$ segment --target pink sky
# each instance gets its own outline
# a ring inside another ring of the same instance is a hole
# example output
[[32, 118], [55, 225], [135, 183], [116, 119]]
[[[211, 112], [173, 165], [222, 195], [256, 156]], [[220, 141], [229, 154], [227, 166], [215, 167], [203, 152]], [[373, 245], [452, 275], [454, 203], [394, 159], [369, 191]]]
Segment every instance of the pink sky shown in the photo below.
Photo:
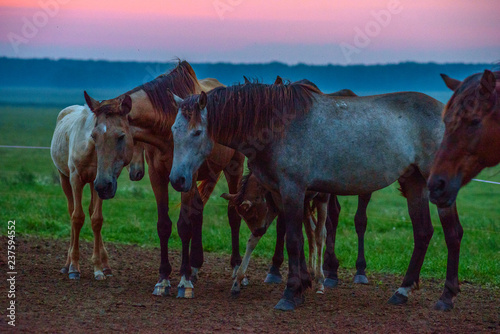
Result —
[[[313, 1], [281, 0], [189, 0], [177, 1], [151, 0], [147, 1], [125, 0], [100, 1], [92, 0], [0, 0], [0, 55], [12, 57], [35, 57], [166, 61], [176, 56], [196, 62], [201, 61], [215, 62], [220, 61], [253, 63], [257, 62], [280, 61], [293, 64], [300, 62], [317, 64], [380, 63], [392, 63], [401, 61], [472, 62], [498, 62], [500, 58], [500, 1], [492, 0], [403, 0]], [[372, 13], [386, 10], [394, 3], [399, 3], [386, 24], [377, 23]], [[44, 3], [59, 4], [55, 14], [46, 15], [41, 8]], [[370, 32], [370, 28], [374, 29], [363, 45], [356, 42], [357, 31]], [[35, 31], [28, 29], [30, 24], [38, 25]]]

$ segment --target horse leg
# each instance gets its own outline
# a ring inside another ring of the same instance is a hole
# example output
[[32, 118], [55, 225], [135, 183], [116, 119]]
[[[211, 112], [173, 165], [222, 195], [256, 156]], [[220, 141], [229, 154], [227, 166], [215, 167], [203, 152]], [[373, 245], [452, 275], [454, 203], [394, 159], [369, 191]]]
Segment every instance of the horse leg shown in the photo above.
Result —
[[246, 271], [248, 267], [252, 252], [253, 252], [262, 236], [257, 237], [251, 234], [246, 246], [246, 250], [242, 261], [236, 273], [236, 276], [233, 283], [231, 290], [232, 295], [236, 296], [240, 293], [243, 280], [244, 280]]
[[200, 195], [198, 191], [197, 187], [194, 187], [194, 193], [190, 203], [190, 205], [194, 205], [194, 209], [192, 212], [190, 217], [192, 230], [191, 243], [190, 261], [191, 267], [191, 281], [194, 283], [198, 280], [198, 273], [204, 261], [202, 241], [203, 210], [204, 206]]
[[428, 192], [425, 179], [422, 175], [419, 170], [415, 169], [413, 173], [408, 176], [402, 176], [399, 180], [403, 194], [407, 199], [409, 215], [413, 225], [414, 247], [412, 256], [405, 276], [401, 286], [387, 302], [391, 304], [403, 304], [407, 302], [409, 293], [415, 288], [418, 289], [420, 271], [423, 263], [428, 246], [433, 234], [433, 228], [430, 215], [429, 206]]
[[447, 269], [446, 280], [444, 290], [439, 300], [435, 306], [436, 311], [437, 310], [447, 311], [453, 309], [453, 299], [457, 296], [459, 291], [458, 270], [460, 246], [463, 234], [463, 229], [460, 223], [456, 207], [456, 202], [450, 208], [438, 208], [438, 212], [443, 229], [448, 250]]
[[364, 236], [366, 231], [367, 223], [367, 206], [371, 198], [371, 193], [366, 195], [358, 195], [358, 206], [354, 221], [355, 221], [355, 227], [358, 238], [358, 254], [356, 263], [356, 267], [357, 271], [354, 279], [354, 283], [359, 284], [368, 284], [368, 280], [365, 273], [366, 265], [366, 261], [364, 251]]
[[325, 278], [322, 266], [323, 262], [323, 250], [326, 240], [326, 226], [328, 199], [327, 201], [315, 203], [317, 210], [317, 215], [318, 215], [316, 228], [315, 230], [316, 254], [315, 276], [317, 287], [317, 293], [322, 294], [324, 293], [324, 282]]
[[83, 188], [84, 184], [80, 181], [80, 177], [76, 174], [72, 174], [70, 178], [71, 186], [72, 190], [73, 200], [74, 209], [71, 217], [72, 229], [72, 246], [69, 251], [70, 260], [70, 264], [68, 270], [69, 278], [77, 280], [80, 279], [79, 256], [79, 237], [81, 229], [84, 223], [85, 217], [82, 205], [82, 198]]
[[157, 172], [154, 168], [154, 164], [148, 162], [149, 166], [149, 174], [152, 187], [155, 197], [157, 205], [158, 220], [157, 223], [157, 231], [160, 242], [160, 257], [159, 278], [154, 288], [153, 295], [162, 296], [166, 296], [170, 295], [170, 276], [172, 269], [168, 256], [168, 243], [172, 229], [172, 222], [168, 214], [169, 209], [168, 202], [168, 183], [169, 185], [168, 173]]
[[[63, 191], [67, 199], [69, 216], [70, 216], [70, 221], [74, 210], [74, 203], [73, 194], [69, 178], [60, 172], [60, 179]], [[68, 274], [69, 268], [71, 261], [71, 250], [73, 247], [73, 238], [74, 240], [73, 232], [73, 228], [71, 229], [70, 244], [68, 250], [66, 263], [65, 263], [64, 267], [59, 271], [64, 274]]]
[[[178, 232], [182, 243], [182, 253], [180, 273], [181, 279], [178, 288], [177, 298], [194, 298], [194, 287], [191, 280], [192, 269], [191, 268], [191, 259], [193, 259], [196, 268], [200, 268], [203, 261], [203, 252], [201, 240], [201, 235], [203, 204], [195, 183], [193, 187], [189, 192], [181, 194], [181, 211], [177, 225]], [[197, 246], [191, 248], [191, 255], [189, 251], [191, 239]]]
[[305, 213], [303, 222], [306, 234], [308, 241], [309, 252], [308, 263], [308, 269], [310, 273], [315, 273], [315, 264], [316, 242], [314, 237], [313, 232], [317, 227], [316, 223], [315, 225], [313, 214], [311, 208], [309, 207], [309, 203], [305, 203], [304, 206]]
[[[241, 223], [241, 218], [237, 212], [235, 206], [230, 202], [228, 202], [228, 219], [231, 230], [232, 250], [230, 264], [233, 269], [233, 273], [232, 277], [235, 278], [242, 261], [239, 248], [239, 235]], [[230, 194], [237, 194], [238, 188], [243, 172], [243, 164], [233, 158], [233, 159], [228, 166], [228, 168], [224, 169], [224, 174], [227, 181]]]
[[304, 302], [304, 294], [305, 289], [311, 286], [311, 279], [306, 268], [303, 247], [302, 223], [304, 211], [304, 203], [305, 191], [292, 184], [289, 183], [280, 189], [284, 211], [286, 226], [286, 243], [289, 262], [289, 271], [286, 288], [281, 299], [275, 307], [275, 309], [286, 311], [294, 310], [296, 306], [298, 306]]
[[102, 200], [97, 194], [97, 193], [93, 187], [91, 187], [91, 205], [93, 209], [91, 213], [91, 224], [94, 235], [94, 247], [93, 254], [92, 258], [94, 266], [94, 278], [97, 280], [104, 280], [105, 278], [103, 260], [104, 258], [107, 263], [107, 253], [104, 247], [101, 232], [103, 220], [102, 211]]
[[276, 225], [277, 231], [277, 236], [276, 240], [275, 251], [272, 260], [272, 264], [266, 277], [264, 282], [270, 284], [278, 284], [282, 282], [282, 276], [280, 272], [280, 268], [284, 260], [284, 244], [286, 231], [286, 227], [285, 220], [283, 212], [279, 212]]
[[325, 223], [327, 232], [326, 245], [326, 249], [324, 259], [323, 269], [326, 276], [324, 286], [328, 288], [334, 288], [339, 284], [338, 273], [339, 262], [335, 253], [335, 246], [336, 232], [338, 225], [341, 207], [339, 202], [337, 196], [332, 194], [328, 203], [328, 215]]

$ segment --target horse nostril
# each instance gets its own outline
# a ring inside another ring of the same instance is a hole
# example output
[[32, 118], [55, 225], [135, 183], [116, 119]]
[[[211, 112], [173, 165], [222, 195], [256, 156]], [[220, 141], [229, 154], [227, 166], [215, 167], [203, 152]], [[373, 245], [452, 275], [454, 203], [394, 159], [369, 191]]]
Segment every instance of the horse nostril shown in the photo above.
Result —
[[181, 186], [183, 186], [185, 183], [185, 179], [184, 177], [180, 177], [178, 180], [178, 184]]
[[438, 179], [437, 182], [436, 186], [436, 190], [441, 190], [441, 191], [445, 189], [446, 185], [446, 183], [444, 179]]

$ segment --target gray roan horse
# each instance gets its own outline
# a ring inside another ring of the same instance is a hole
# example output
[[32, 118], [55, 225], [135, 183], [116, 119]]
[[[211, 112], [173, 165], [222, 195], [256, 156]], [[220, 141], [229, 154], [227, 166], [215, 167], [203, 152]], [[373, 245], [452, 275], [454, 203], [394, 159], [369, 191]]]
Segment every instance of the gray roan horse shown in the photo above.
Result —
[[[440, 116], [443, 104], [425, 94], [410, 92], [348, 98], [327, 96], [309, 85], [299, 84], [279, 85], [247, 84], [222, 88], [216, 88], [207, 95], [203, 93], [184, 99], [176, 98], [179, 110], [172, 129], [174, 140], [174, 159], [169, 180], [177, 191], [187, 191], [191, 188], [192, 176], [216, 143], [237, 149], [248, 157], [249, 166], [265, 187], [281, 195], [286, 225], [286, 240], [289, 259], [289, 272], [287, 286], [281, 299], [275, 308], [281, 310], [292, 310], [304, 301], [304, 290], [311, 286], [311, 279], [306, 267], [303, 246], [302, 223], [305, 193], [309, 190], [344, 195], [368, 194], [399, 181], [403, 195], [407, 198], [409, 213], [413, 225], [414, 247], [408, 269], [401, 286], [388, 301], [393, 304], [405, 303], [411, 290], [418, 287], [420, 270], [433, 232], [429, 209], [428, 192], [426, 182], [435, 153], [443, 136], [444, 128]], [[443, 293], [436, 305], [436, 309], [447, 310], [453, 307], [452, 299], [459, 292], [458, 275], [458, 257], [461, 235], [454, 233], [460, 226], [456, 206], [438, 209], [448, 248], [447, 278]]]

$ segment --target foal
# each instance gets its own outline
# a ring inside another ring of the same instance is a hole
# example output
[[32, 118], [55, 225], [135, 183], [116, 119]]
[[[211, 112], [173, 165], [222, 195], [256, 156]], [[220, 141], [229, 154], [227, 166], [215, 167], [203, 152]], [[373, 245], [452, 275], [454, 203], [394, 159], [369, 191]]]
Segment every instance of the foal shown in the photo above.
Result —
[[[98, 196], [93, 184], [97, 174], [97, 158], [95, 150], [95, 142], [91, 135], [96, 119], [93, 113], [85, 106], [74, 105], [64, 109], [59, 113], [51, 144], [51, 156], [54, 163], [59, 172], [61, 184], [68, 202], [68, 209], [71, 220], [71, 237], [67, 260], [61, 272], [69, 275], [69, 279], [80, 279], [79, 256], [79, 235], [85, 219], [85, 215], [82, 206], [82, 195], [84, 186], [90, 183], [91, 193], [91, 198], [89, 210], [94, 238], [94, 248], [92, 257], [94, 265], [94, 276], [96, 280], [102, 280], [111, 275], [111, 269], [108, 262], [108, 256], [101, 237], [101, 230], [103, 221], [102, 212], [102, 199]], [[144, 176], [144, 150], [142, 144], [134, 145], [133, 155], [128, 158], [130, 163], [129, 174], [131, 180], [138, 181]], [[129, 108], [129, 104], [125, 103], [122, 107]]]

